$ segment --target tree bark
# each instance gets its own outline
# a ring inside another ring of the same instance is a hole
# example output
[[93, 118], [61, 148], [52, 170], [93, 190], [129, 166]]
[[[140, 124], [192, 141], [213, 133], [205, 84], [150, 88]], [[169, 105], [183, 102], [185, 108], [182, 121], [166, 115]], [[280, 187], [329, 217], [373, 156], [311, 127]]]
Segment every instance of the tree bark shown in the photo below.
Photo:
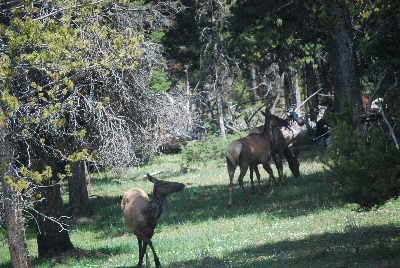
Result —
[[254, 105], [257, 99], [257, 91], [256, 86], [257, 88], [256, 75], [256, 66], [254, 63], [250, 63], [249, 67], [250, 71], [251, 82], [250, 85], [251, 89], [250, 90], [250, 100]]
[[299, 114], [303, 113], [301, 111], [301, 106], [300, 108], [301, 102], [301, 97], [300, 90], [298, 82], [298, 81], [297, 77], [295, 81], [295, 86], [294, 88], [296, 104], [297, 113]]
[[223, 109], [223, 99], [220, 93], [217, 92], [217, 106], [219, 117], [219, 123], [221, 134], [221, 138], [224, 140], [226, 140], [226, 132], [224, 116]]
[[335, 111], [341, 111], [341, 99], [346, 95], [353, 104], [361, 104], [361, 88], [359, 76], [356, 69], [356, 57], [354, 39], [352, 35], [352, 28], [350, 14], [348, 8], [335, 6], [333, 8], [337, 15], [338, 21], [333, 27], [333, 36], [330, 48], [330, 55], [329, 59], [332, 70], [332, 79], [335, 91], [334, 95], [335, 97]]
[[282, 85], [283, 85], [283, 89], [285, 100], [285, 106], [286, 110], [288, 110], [296, 103], [295, 96], [294, 92], [293, 91], [292, 78], [290, 70], [289, 61], [289, 57], [285, 51], [281, 51], [283, 50], [283, 48], [279, 49], [281, 50], [278, 55], [280, 60], [278, 64], [279, 68], [279, 72], [283, 80]]
[[[306, 88], [306, 96], [307, 98], [311, 96], [317, 89], [317, 82], [315, 72], [312, 63], [307, 63], [305, 64]], [[318, 95], [316, 95], [309, 100], [307, 104], [310, 111], [310, 120], [316, 122], [318, 114], [319, 114], [318, 101]]]
[[[65, 222], [63, 218], [63, 204], [61, 196], [60, 184], [55, 184], [51, 181], [57, 181], [57, 169], [55, 163], [52, 167], [52, 172], [53, 176], [48, 180], [42, 182], [42, 187], [40, 187], [40, 193], [43, 200], [35, 204], [35, 209], [42, 214], [37, 216], [37, 232], [38, 254], [40, 258], [57, 256], [67, 251], [74, 249], [74, 247], [70, 240], [68, 232], [65, 228]], [[41, 170], [44, 168], [40, 169], [36, 168], [36, 170]]]
[[0, 155], [1, 161], [5, 161], [7, 163], [7, 167], [3, 174], [1, 174], [0, 186], [2, 186], [5, 209], [5, 216], [7, 231], [7, 236], [11, 261], [12, 267], [19, 268], [31, 267], [30, 255], [27, 244], [25, 232], [26, 227], [25, 224], [25, 219], [22, 211], [20, 195], [18, 192], [14, 191], [13, 187], [4, 180], [4, 175], [9, 176], [12, 180], [14, 177], [13, 172], [10, 166], [12, 163], [12, 142], [6, 138], [6, 131], [4, 127], [0, 127]]
[[90, 188], [89, 180], [89, 176], [87, 168], [86, 162], [82, 160], [70, 164], [72, 176], [68, 179], [69, 191], [69, 203], [71, 214], [73, 218], [86, 217], [93, 216], [94, 213], [91, 207], [89, 200], [89, 186]]
[[20, 268], [31, 267], [30, 255], [27, 244], [25, 232], [25, 219], [22, 210], [20, 202], [20, 195], [13, 190], [12, 186], [8, 184], [3, 180], [4, 195], [5, 203], [5, 214], [7, 230], [7, 236], [12, 267], [16, 268]]

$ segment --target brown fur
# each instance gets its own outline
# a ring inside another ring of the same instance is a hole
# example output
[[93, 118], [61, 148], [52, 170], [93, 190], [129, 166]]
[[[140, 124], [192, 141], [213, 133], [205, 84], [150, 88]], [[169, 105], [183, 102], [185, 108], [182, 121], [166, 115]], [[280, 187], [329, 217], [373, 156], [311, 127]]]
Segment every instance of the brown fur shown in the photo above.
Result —
[[[283, 155], [287, 160], [290, 168], [294, 176], [297, 177], [300, 175], [299, 170], [300, 165], [297, 159], [298, 153], [297, 149], [293, 155], [286, 142], [281, 130], [277, 127], [272, 127], [272, 137], [270, 145], [271, 151], [271, 155], [273, 159], [279, 174], [279, 183], [284, 185], [283, 168]], [[255, 192], [253, 184], [253, 169], [256, 173], [257, 179], [258, 179], [259, 174], [257, 166], [250, 168], [250, 175], [252, 190], [253, 194]], [[248, 134], [255, 133], [262, 133], [264, 129], [264, 125], [261, 125], [250, 130]]]
[[142, 265], [144, 255], [146, 252], [146, 261], [148, 264], [147, 245], [149, 245], [152, 250], [156, 267], [161, 267], [160, 263], [153, 246], [151, 240], [154, 233], [154, 230], [165, 207], [166, 201], [166, 196], [183, 190], [185, 185], [181, 183], [162, 181], [158, 180], [148, 174], [148, 180], [154, 184], [153, 194], [153, 198], [151, 201], [147, 194], [141, 189], [137, 188], [133, 188], [127, 191], [124, 196], [121, 204], [121, 208], [127, 228], [137, 236], [139, 247], [139, 258], [138, 267], [140, 268]]
[[[246, 201], [249, 200], [243, 185], [243, 179], [249, 167], [256, 168], [258, 164], [263, 164], [264, 169], [269, 173], [270, 177], [274, 179], [276, 183], [280, 183], [275, 178], [269, 163], [271, 150], [270, 145], [271, 145], [270, 141], [272, 137], [271, 126], [278, 126], [287, 125], [287, 122], [275, 116], [271, 115], [268, 109], [266, 109], [265, 118], [265, 127], [263, 133], [253, 133], [244, 138], [234, 141], [228, 146], [226, 154], [228, 172], [230, 180], [230, 193], [228, 206], [232, 206], [232, 201], [231, 199], [233, 187], [233, 179], [236, 167], [240, 166], [240, 173], [238, 180], [240, 186], [243, 192]], [[258, 175], [259, 190], [260, 194], [262, 193], [259, 176]]]

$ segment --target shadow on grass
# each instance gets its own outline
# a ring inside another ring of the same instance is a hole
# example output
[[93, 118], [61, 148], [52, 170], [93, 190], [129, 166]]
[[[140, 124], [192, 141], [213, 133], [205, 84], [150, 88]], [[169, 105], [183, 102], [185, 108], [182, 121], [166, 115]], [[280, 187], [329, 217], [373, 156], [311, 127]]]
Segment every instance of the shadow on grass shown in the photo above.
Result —
[[[229, 218], [234, 218], [242, 215], [267, 213], [272, 218], [280, 218], [295, 217], [309, 214], [322, 209], [328, 209], [339, 205], [336, 200], [332, 198], [332, 185], [325, 172], [318, 172], [295, 178], [291, 175], [286, 179], [287, 183], [283, 187], [272, 186], [273, 193], [271, 197], [267, 195], [272, 189], [266, 190], [264, 195], [250, 193], [250, 183], [245, 180], [245, 188], [250, 198], [248, 202], [244, 202], [243, 194], [237, 182], [238, 170], [235, 175], [234, 188], [232, 197], [233, 205], [230, 209], [227, 205], [229, 197], [228, 177], [226, 173], [226, 184], [204, 185], [198, 185], [195, 181], [188, 184], [183, 192], [168, 196], [166, 209], [160, 221], [159, 225], [173, 225], [188, 222], [202, 222], [222, 217]], [[72, 222], [71, 229], [78, 228], [82, 230], [92, 230], [101, 235], [98, 237], [116, 237], [121, 236], [128, 231], [125, 226], [120, 207], [121, 197], [109, 196], [99, 196], [91, 199], [91, 204], [96, 216], [92, 221], [84, 222]], [[301, 162], [314, 157], [322, 150], [318, 149], [303, 153]], [[110, 178], [105, 178], [107, 182], [112, 183]], [[265, 177], [261, 182], [265, 184]], [[150, 199], [152, 194], [148, 192]]]
[[[183, 192], [168, 196], [167, 205], [159, 224], [166, 226], [189, 222], [202, 222], [223, 217], [228, 218], [234, 218], [242, 215], [267, 213], [270, 218], [279, 218], [296, 217], [309, 214], [322, 209], [327, 209], [338, 205], [331, 196], [332, 190], [329, 180], [324, 177], [324, 173], [320, 172], [295, 179], [292, 177], [287, 180], [287, 184], [281, 187], [273, 186], [273, 194], [269, 198], [267, 194], [262, 195], [250, 193], [250, 184], [245, 182], [245, 187], [250, 199], [246, 204], [241, 190], [236, 181], [232, 197], [233, 206], [228, 208], [227, 203], [229, 196], [229, 189], [228, 184], [224, 185], [208, 185], [196, 186], [195, 184], [187, 186]], [[106, 237], [118, 237], [128, 232], [123, 219], [120, 208], [121, 197], [107, 196], [92, 198], [91, 203], [96, 216], [91, 220], [71, 223], [71, 229], [78, 229], [82, 231], [95, 231], [100, 239]], [[271, 188], [265, 192], [270, 194]]]
[[[288, 179], [286, 185], [279, 187], [275, 186], [265, 191], [264, 195], [254, 194], [250, 193], [250, 184], [245, 182], [245, 189], [249, 196], [249, 201], [245, 204], [242, 192], [237, 182], [235, 182], [232, 198], [233, 205], [229, 209], [227, 205], [229, 197], [229, 190], [228, 183], [224, 185], [194, 186], [188, 186], [182, 193], [169, 197], [167, 204], [167, 212], [163, 220], [164, 224], [170, 224], [188, 221], [200, 222], [222, 217], [231, 218], [247, 214], [258, 214], [267, 212], [270, 217], [275, 218], [279, 218], [296, 217], [309, 214], [322, 209], [328, 209], [332, 207], [337, 207], [338, 203], [333, 199], [331, 195], [333, 191], [329, 179], [325, 178], [325, 173], [320, 172], [302, 177], [296, 179], [292, 177]], [[271, 192], [273, 190], [271, 197], [267, 194]]]
[[384, 226], [356, 227], [350, 227], [343, 233], [325, 233], [318, 235], [312, 235], [304, 239], [296, 240], [286, 240], [276, 243], [265, 244], [261, 246], [247, 248], [243, 250], [231, 252], [227, 254], [222, 258], [217, 258], [205, 257], [194, 260], [177, 263], [175, 262], [165, 267], [171, 268], [186, 267], [279, 267], [397, 267], [400, 262], [400, 228], [390, 225], [382, 225]]

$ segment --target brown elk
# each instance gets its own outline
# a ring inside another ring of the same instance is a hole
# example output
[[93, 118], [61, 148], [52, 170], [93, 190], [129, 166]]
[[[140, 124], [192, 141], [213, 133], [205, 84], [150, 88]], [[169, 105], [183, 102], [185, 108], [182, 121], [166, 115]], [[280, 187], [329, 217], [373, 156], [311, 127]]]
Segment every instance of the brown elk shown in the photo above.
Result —
[[[245, 200], [247, 201], [248, 197], [243, 185], [243, 179], [249, 167], [256, 168], [258, 164], [263, 164], [263, 168], [267, 171], [270, 177], [274, 179], [275, 183], [279, 184], [279, 183], [274, 176], [269, 163], [271, 154], [272, 127], [286, 126], [289, 124], [278, 117], [271, 115], [268, 109], [266, 108], [264, 129], [262, 133], [254, 133], [250, 134], [246, 137], [231, 142], [227, 149], [226, 155], [228, 172], [230, 179], [230, 193], [228, 206], [232, 206], [232, 201], [231, 199], [233, 187], [233, 179], [236, 167], [239, 165], [240, 169], [240, 173], [238, 179], [239, 184], [243, 192]], [[259, 193], [262, 194], [259, 175], [258, 177], [257, 175], [259, 187]]]
[[151, 241], [156, 226], [165, 207], [167, 195], [182, 191], [184, 188], [184, 184], [175, 182], [171, 182], [158, 180], [147, 173], [148, 180], [154, 184], [153, 195], [152, 200], [150, 200], [147, 194], [141, 189], [137, 188], [133, 188], [127, 191], [124, 196], [121, 205], [122, 212], [124, 217], [127, 228], [137, 236], [139, 248], [139, 258], [138, 267], [140, 268], [142, 265], [144, 255], [146, 252], [146, 263], [148, 264], [147, 244], [149, 245], [153, 253], [156, 267], [161, 267], [160, 262], [157, 256]]
[[[272, 137], [270, 145], [271, 151], [271, 155], [273, 159], [279, 174], [279, 183], [284, 185], [283, 168], [283, 155], [287, 159], [290, 169], [295, 177], [297, 177], [300, 175], [299, 170], [300, 165], [297, 158], [298, 154], [297, 149], [293, 155], [287, 144], [281, 130], [277, 127], [272, 127]], [[252, 190], [253, 194], [255, 192], [253, 184], [253, 170], [255, 171], [258, 181], [260, 176], [257, 166], [253, 167], [250, 167], [250, 177]], [[262, 125], [249, 130], [249, 134], [254, 133], [262, 133], [264, 130], [264, 126]], [[269, 187], [270, 182], [266, 185]]]

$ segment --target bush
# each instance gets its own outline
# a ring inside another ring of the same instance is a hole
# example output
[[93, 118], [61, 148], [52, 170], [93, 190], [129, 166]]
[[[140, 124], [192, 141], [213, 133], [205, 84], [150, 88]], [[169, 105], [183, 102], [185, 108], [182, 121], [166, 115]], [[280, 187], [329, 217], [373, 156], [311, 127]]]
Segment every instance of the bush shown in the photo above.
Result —
[[394, 147], [386, 137], [383, 125], [374, 129], [369, 135], [364, 136], [356, 131], [357, 123], [353, 120], [353, 113], [348, 113], [349, 109], [344, 109], [347, 116], [343, 117], [344, 112], [337, 115], [329, 114], [327, 117], [330, 122], [337, 120], [337, 126], [334, 130], [331, 136], [332, 143], [328, 150], [324, 163], [336, 176], [337, 181], [341, 189], [339, 197], [346, 202], [358, 204], [363, 209], [368, 210], [372, 208], [381, 206], [387, 202], [390, 198], [397, 198], [400, 194], [400, 153]]
[[205, 163], [210, 160], [225, 159], [226, 150], [231, 141], [238, 139], [247, 134], [245, 133], [240, 133], [236, 134], [227, 135], [227, 140], [222, 140], [218, 135], [214, 134], [209, 134], [204, 136], [201, 141], [194, 142], [183, 148], [181, 153], [183, 160], [186, 164], [197, 163], [195, 162]]

